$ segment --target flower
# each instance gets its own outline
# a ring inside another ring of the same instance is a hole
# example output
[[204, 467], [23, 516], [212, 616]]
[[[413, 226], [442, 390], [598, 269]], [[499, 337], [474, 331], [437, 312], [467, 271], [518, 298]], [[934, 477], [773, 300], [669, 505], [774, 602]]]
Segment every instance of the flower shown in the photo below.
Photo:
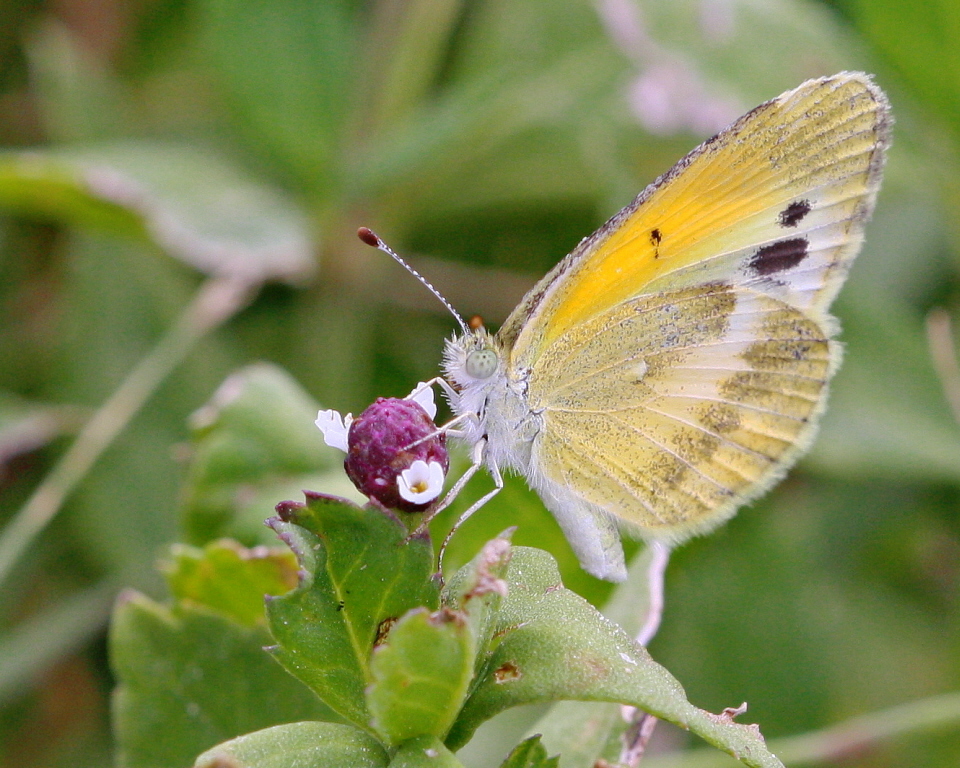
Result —
[[433, 420], [436, 414], [432, 388], [421, 382], [407, 398], [379, 398], [355, 419], [349, 414], [344, 417], [334, 410], [319, 411], [316, 423], [322, 432], [326, 443], [346, 452], [345, 469], [352, 482], [364, 494], [381, 502], [384, 506], [405, 511], [422, 511], [441, 494], [449, 460], [443, 432], [439, 431]]
[[407, 469], [402, 471], [398, 479], [398, 489], [402, 498], [409, 502], [416, 504], [428, 503], [438, 497], [443, 487], [445, 471], [443, 466], [438, 461], [432, 461], [428, 463], [418, 459]]
[[433, 388], [428, 384], [424, 382], [418, 382], [417, 386], [405, 399], [414, 401], [420, 405], [432, 421], [436, 418], [437, 408], [434, 398]]
[[340, 450], [346, 453], [348, 449], [347, 439], [349, 427], [353, 420], [352, 414], [348, 414], [344, 418], [334, 409], [319, 411], [315, 424], [321, 430], [325, 443], [329, 446]]

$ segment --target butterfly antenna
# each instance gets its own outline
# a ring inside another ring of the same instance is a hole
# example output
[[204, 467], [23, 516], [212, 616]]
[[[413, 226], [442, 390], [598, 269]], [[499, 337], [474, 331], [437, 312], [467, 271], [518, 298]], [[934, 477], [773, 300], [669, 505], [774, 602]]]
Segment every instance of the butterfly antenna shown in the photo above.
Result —
[[388, 246], [371, 230], [365, 227], [360, 227], [357, 234], [360, 240], [369, 246], [374, 247], [390, 256], [403, 267], [432, 293], [446, 308], [454, 317], [465, 335], [470, 335], [470, 329], [467, 324], [443, 295], [425, 278], [405, 261]]

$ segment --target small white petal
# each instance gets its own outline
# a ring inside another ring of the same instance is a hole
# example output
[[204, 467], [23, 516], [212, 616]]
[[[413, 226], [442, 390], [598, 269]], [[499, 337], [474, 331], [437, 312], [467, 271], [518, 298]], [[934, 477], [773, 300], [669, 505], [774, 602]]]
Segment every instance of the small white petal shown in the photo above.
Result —
[[402, 471], [397, 480], [399, 493], [404, 500], [417, 504], [425, 504], [437, 498], [442, 491], [444, 479], [444, 471], [442, 465], [434, 460], [428, 463], [417, 459], [408, 469]]
[[350, 413], [345, 418], [334, 409], [318, 411], [318, 416], [315, 422], [316, 426], [321, 430], [325, 443], [346, 453], [348, 449], [347, 437], [350, 425], [354, 419]]
[[434, 400], [434, 395], [433, 388], [424, 382], [418, 382], [417, 386], [407, 397], [420, 405], [426, 412], [431, 420], [435, 419], [437, 411], [437, 407]]

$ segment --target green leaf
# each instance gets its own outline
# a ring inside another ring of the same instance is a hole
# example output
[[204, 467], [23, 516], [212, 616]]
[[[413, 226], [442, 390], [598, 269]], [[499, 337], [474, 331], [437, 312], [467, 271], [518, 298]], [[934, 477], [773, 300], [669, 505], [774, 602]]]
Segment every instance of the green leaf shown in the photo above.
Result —
[[475, 558], [466, 566], [457, 571], [446, 586], [442, 595], [442, 605], [461, 611], [466, 618], [478, 652], [475, 664], [476, 672], [480, 672], [495, 645], [494, 638], [502, 599], [508, 589], [506, 578], [511, 552], [508, 534], [504, 533], [485, 544]]
[[627, 729], [622, 714], [622, 708], [619, 704], [591, 701], [560, 701], [551, 706], [548, 712], [526, 732], [539, 735], [544, 745], [551, 752], [561, 755], [565, 765], [578, 767], [593, 766], [601, 759], [616, 760], [620, 752], [620, 735]]
[[433, 736], [422, 736], [411, 740], [401, 745], [390, 764], [389, 768], [463, 768], [463, 764], [454, 755], [439, 739]]
[[354, 4], [343, 0], [270, 0], [200, 0], [195, 5], [202, 35], [200, 40], [228, 106], [232, 108], [240, 130], [254, 149], [306, 189], [326, 189], [332, 184], [340, 149], [339, 138], [340, 125], [351, 103], [355, 50], [358, 37]]
[[[619, 704], [591, 701], [558, 701], [526, 732], [532, 736], [539, 733], [542, 742], [551, 752], [561, 754], [566, 765], [574, 766], [593, 766], [600, 758], [616, 759], [620, 751], [620, 737], [626, 727]], [[630, 562], [627, 580], [618, 585], [603, 609], [603, 614], [631, 636], [635, 636], [644, 622], [650, 601], [648, 579], [652, 550], [648, 547]]]
[[411, 0], [399, 5], [384, 4], [376, 7], [368, 26], [369, 38], [377, 42], [365, 51], [364, 64], [367, 82], [363, 84], [364, 108], [368, 114], [369, 132], [375, 134], [384, 126], [396, 124], [421, 102], [429, 99], [449, 55], [449, 43], [463, 10], [464, 0]]
[[514, 749], [503, 763], [500, 768], [558, 768], [560, 756], [548, 757], [547, 752], [542, 744], [539, 736], [531, 736], [523, 741]]
[[167, 579], [171, 592], [177, 600], [197, 604], [218, 612], [245, 626], [266, 625], [263, 596], [283, 594], [296, 586], [296, 561], [289, 549], [258, 547], [254, 549], [247, 549], [230, 540], [219, 540], [211, 543], [202, 549], [184, 545], [174, 545], [171, 549], [171, 562], [166, 566]]
[[463, 613], [444, 608], [434, 614], [422, 608], [406, 613], [390, 630], [385, 642], [374, 649], [371, 666], [374, 682], [367, 692], [367, 701], [376, 728], [390, 743], [395, 744], [423, 735], [442, 737], [448, 732], [462, 704], [473, 675], [475, 644]]
[[325, 445], [320, 432], [314, 425], [318, 406], [290, 375], [276, 366], [260, 363], [241, 369], [226, 379], [208, 403], [192, 416], [193, 453], [183, 493], [182, 518], [190, 543], [201, 544], [218, 537], [229, 536], [246, 541], [265, 540], [262, 524], [273, 504], [266, 506], [258, 490], [274, 491], [278, 483], [296, 480], [306, 486], [305, 476], [318, 473], [342, 460], [343, 454]]
[[184, 606], [166, 608], [137, 593], [125, 595], [115, 612], [110, 635], [110, 653], [113, 670], [119, 682], [113, 698], [113, 721], [118, 747], [118, 764], [123, 768], [163, 768], [191, 764], [197, 755], [214, 745], [246, 733], [287, 722], [331, 719], [331, 714], [306, 687], [289, 675], [262, 650], [271, 639], [262, 627], [247, 628], [203, 609]]
[[187, 145], [127, 141], [56, 152], [9, 152], [0, 154], [0, 206], [28, 214], [59, 219], [73, 224], [101, 229], [149, 243], [206, 274], [232, 274], [255, 283], [273, 279], [301, 283], [314, 269], [308, 221], [300, 209], [281, 192], [257, 182], [215, 150]]
[[423, 607], [433, 610], [439, 606], [439, 590], [432, 579], [433, 555], [428, 536], [407, 537], [406, 527], [388, 511], [371, 507], [361, 508], [340, 499], [308, 493], [306, 506], [288, 502], [277, 507], [282, 519], [272, 519], [271, 526], [297, 555], [301, 568], [301, 583], [294, 592], [267, 601], [268, 622], [277, 644], [272, 653], [292, 673], [313, 689], [330, 707], [361, 728], [370, 728], [370, 716], [364, 698], [364, 690], [373, 680], [369, 667], [370, 655], [379, 635], [394, 621], [413, 608]]
[[781, 768], [781, 763], [766, 749], [757, 729], [735, 723], [729, 715], [714, 715], [689, 704], [680, 683], [619, 628], [606, 620], [588, 603], [562, 586], [554, 561], [546, 552], [525, 548], [514, 548], [508, 574], [509, 592], [500, 612], [497, 630], [499, 642], [445, 743], [454, 750], [466, 742], [479, 724], [507, 708], [522, 704], [563, 700], [607, 701], [632, 705], [684, 727], [755, 768]]
[[913, 99], [922, 101], [927, 110], [937, 113], [944, 126], [957, 132], [957, 117], [960, 113], [960, 90], [956, 76], [960, 71], [960, 54], [955, 46], [956, 35], [960, 27], [960, 10], [955, 3], [943, 1], [919, 4], [902, 4], [893, 0], [847, 0], [843, 4], [887, 63], [896, 69], [906, 93]]
[[[355, 162], [348, 177], [352, 194], [382, 194], [408, 215], [427, 211], [430, 216], [462, 214], [464, 210], [481, 210], [523, 201], [527, 205], [540, 205], [590, 194], [591, 173], [569, 146], [576, 138], [556, 128], [570, 119], [576, 105], [584, 110], [597, 91], [607, 92], [622, 76], [621, 57], [601, 38], [565, 56], [544, 72], [529, 73], [504, 81], [492, 76], [451, 89], [440, 99], [426, 103], [408, 120], [377, 138]], [[456, 183], [469, 173], [473, 181], [469, 186]]]
[[844, 315], [844, 330], [852, 335], [861, 332], [850, 344], [843, 365], [831, 387], [831, 405], [809, 462], [822, 473], [850, 479], [857, 477], [893, 478], [931, 482], [955, 482], [960, 476], [960, 432], [947, 405], [925, 346], [924, 330], [914, 311], [890, 296], [880, 311], [866, 313], [863, 307], [852, 307]]
[[52, 154], [4, 152], [0, 154], [0, 206], [23, 214], [60, 220], [73, 224], [103, 230], [126, 237], [133, 237], [145, 242], [151, 241], [145, 222], [138, 212], [109, 195], [97, 193], [95, 184], [89, 182], [90, 171], [81, 168]]
[[364, 690], [367, 683], [365, 671], [365, 647], [360, 642], [354, 643], [346, 617], [340, 615], [346, 608], [346, 601], [341, 599], [326, 569], [326, 550], [320, 537], [293, 525], [275, 521], [273, 528], [298, 556], [304, 575], [303, 582], [297, 590], [280, 598], [267, 600], [268, 622], [277, 644], [269, 649], [275, 657], [289, 672], [309, 686], [326, 704], [343, 717], [361, 727], [368, 727], [370, 717], [364, 703]]
[[337, 765], [346, 768], [386, 768], [389, 759], [381, 744], [368, 734], [348, 725], [313, 722], [300, 722], [276, 726], [242, 736], [219, 745], [205, 752], [196, 759], [195, 768], [290, 768], [330, 768]]

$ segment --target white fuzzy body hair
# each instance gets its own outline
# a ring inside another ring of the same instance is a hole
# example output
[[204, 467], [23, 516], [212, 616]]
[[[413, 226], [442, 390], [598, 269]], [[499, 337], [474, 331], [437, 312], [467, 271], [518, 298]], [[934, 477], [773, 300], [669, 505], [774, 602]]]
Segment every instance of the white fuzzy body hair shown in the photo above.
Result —
[[[527, 398], [527, 371], [512, 369], [503, 350], [494, 337], [481, 328], [468, 334], [452, 337], [445, 345], [443, 368], [445, 376], [454, 391], [447, 391], [448, 400], [456, 416], [464, 418], [460, 427], [462, 440], [472, 447], [483, 441], [482, 462], [494, 478], [499, 478], [501, 470], [510, 469], [524, 476], [528, 484], [539, 496], [557, 521], [585, 570], [600, 578], [621, 582], [627, 577], [617, 521], [608, 512], [582, 498], [572, 489], [549, 480], [542, 471], [538, 453], [540, 438], [545, 425], [544, 415], [531, 408]], [[491, 375], [479, 379], [468, 372], [467, 360], [471, 353], [486, 349], [494, 350], [497, 358], [497, 370]]]

